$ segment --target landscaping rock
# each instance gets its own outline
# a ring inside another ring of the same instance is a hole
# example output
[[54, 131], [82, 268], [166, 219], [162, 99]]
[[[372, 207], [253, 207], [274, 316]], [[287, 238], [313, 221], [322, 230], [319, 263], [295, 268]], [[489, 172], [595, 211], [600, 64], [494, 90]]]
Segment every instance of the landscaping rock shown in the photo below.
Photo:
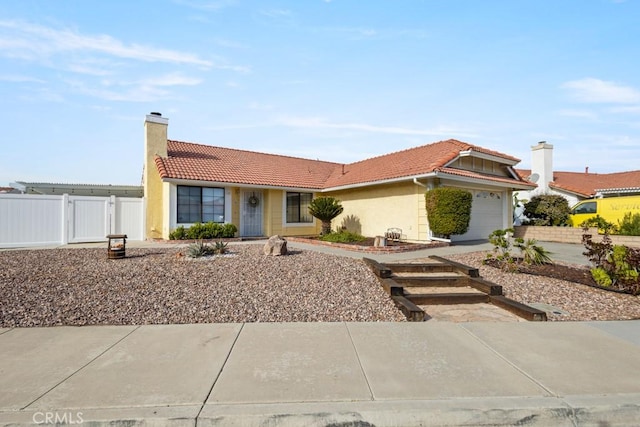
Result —
[[287, 240], [282, 237], [278, 235], [274, 235], [269, 238], [263, 249], [264, 254], [267, 255], [278, 256], [287, 254]]

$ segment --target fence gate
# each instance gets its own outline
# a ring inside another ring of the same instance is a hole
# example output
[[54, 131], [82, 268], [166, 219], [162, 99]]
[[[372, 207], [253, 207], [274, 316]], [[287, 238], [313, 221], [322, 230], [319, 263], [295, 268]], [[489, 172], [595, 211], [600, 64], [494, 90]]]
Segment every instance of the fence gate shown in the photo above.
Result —
[[71, 243], [90, 242], [106, 240], [105, 236], [110, 234], [111, 215], [110, 202], [110, 198], [106, 197], [76, 196], [69, 196], [69, 230], [68, 241]]

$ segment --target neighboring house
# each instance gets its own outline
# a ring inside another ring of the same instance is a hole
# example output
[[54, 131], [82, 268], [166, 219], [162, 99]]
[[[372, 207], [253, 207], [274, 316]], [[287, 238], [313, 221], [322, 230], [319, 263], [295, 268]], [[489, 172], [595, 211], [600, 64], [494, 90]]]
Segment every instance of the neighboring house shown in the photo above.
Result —
[[143, 186], [137, 186], [126, 185], [78, 184], [44, 183], [33, 183], [18, 181], [11, 184], [17, 193], [47, 195], [60, 195], [65, 194], [77, 196], [85, 196], [108, 197], [112, 196], [123, 197], [134, 197], [139, 198], [143, 197]]
[[143, 177], [147, 208], [146, 238], [168, 238], [170, 232], [179, 226], [188, 227], [194, 223], [211, 221], [236, 224], [240, 237], [280, 235], [287, 236], [318, 235], [321, 223], [308, 214], [309, 203], [316, 196], [334, 196], [342, 202], [345, 211], [333, 221], [333, 228], [341, 227], [369, 236], [381, 235], [389, 228], [401, 228], [403, 238], [413, 241], [427, 241], [431, 239], [425, 207], [424, 192], [438, 186], [459, 187], [473, 192], [473, 202], [469, 232], [454, 240], [486, 239], [493, 230], [512, 226], [512, 190], [532, 190], [536, 186], [522, 179], [513, 168], [520, 160], [511, 156], [455, 140], [443, 141], [348, 164], [305, 159], [176, 141], [167, 139], [168, 119], [152, 112], [145, 120], [145, 167]]
[[0, 187], [0, 194], [18, 194], [21, 192], [16, 189], [12, 187]]
[[537, 184], [537, 188], [528, 192], [522, 191], [515, 193], [519, 200], [530, 200], [533, 196], [543, 194], [554, 194], [561, 195], [568, 200], [569, 206], [573, 206], [581, 200], [598, 197], [612, 197], [624, 195], [635, 195], [640, 194], [640, 170], [603, 174], [589, 172], [587, 167], [584, 172], [562, 172], [553, 170], [553, 146], [543, 141], [532, 147], [532, 170], [516, 169], [517, 173], [523, 178]]

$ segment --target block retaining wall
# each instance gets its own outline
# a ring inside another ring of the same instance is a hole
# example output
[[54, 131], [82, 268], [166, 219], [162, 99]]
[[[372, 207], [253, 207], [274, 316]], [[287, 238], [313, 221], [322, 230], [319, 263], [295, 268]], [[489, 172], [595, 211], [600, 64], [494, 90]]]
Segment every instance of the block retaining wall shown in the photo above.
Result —
[[[581, 244], [581, 242], [583, 232], [582, 228], [566, 227], [525, 226], [514, 226], [514, 236], [526, 239], [531, 238], [540, 241]], [[612, 242], [616, 245], [623, 245], [631, 247], [636, 247], [640, 248], [640, 236], [627, 236], [611, 235]], [[599, 235], [596, 228], [590, 228], [589, 232], [593, 237], [596, 242], [601, 241], [603, 235]]]

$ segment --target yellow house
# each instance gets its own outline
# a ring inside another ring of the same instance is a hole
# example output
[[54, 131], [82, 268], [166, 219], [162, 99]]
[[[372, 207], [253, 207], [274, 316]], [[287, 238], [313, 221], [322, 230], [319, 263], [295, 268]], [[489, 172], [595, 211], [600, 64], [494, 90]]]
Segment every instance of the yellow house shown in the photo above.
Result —
[[238, 228], [240, 237], [317, 235], [321, 224], [307, 212], [312, 198], [322, 195], [337, 197], [342, 203], [345, 211], [331, 223], [334, 228], [341, 227], [368, 236], [383, 235], [390, 227], [402, 230], [402, 238], [411, 241], [430, 241], [433, 237], [429, 229], [424, 196], [428, 189], [443, 186], [463, 188], [473, 193], [473, 199], [470, 227], [466, 234], [452, 237], [455, 241], [485, 239], [493, 230], [512, 227], [512, 190], [530, 190], [536, 186], [524, 180], [512, 169], [520, 160], [511, 156], [455, 140], [447, 140], [348, 164], [306, 159], [169, 140], [167, 136], [168, 119], [152, 112], [145, 119], [145, 146], [144, 191], [146, 202], [146, 237], [167, 239], [171, 231], [179, 226], [187, 227], [196, 222], [234, 223]]

